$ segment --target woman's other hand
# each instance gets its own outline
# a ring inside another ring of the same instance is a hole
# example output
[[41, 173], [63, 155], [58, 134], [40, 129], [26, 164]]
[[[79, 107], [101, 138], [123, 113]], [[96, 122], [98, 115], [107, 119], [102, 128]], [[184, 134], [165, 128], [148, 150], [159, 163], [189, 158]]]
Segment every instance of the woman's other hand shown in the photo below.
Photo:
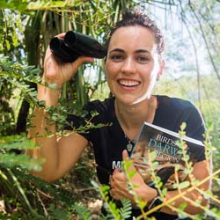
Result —
[[[131, 178], [130, 183], [133, 187], [133, 191], [129, 186], [129, 183], [127, 178], [124, 172], [120, 168], [116, 168], [113, 173], [110, 177], [110, 184], [111, 188], [110, 193], [113, 198], [117, 200], [124, 199], [130, 199], [133, 204], [135, 204], [135, 195], [141, 199], [142, 201], [147, 203], [157, 196], [157, 191], [146, 184], [140, 174], [136, 171], [135, 175]], [[128, 152], [125, 149], [122, 154], [123, 158], [123, 160], [129, 160]], [[132, 172], [136, 169], [135, 168], [132, 164], [129, 168], [128, 172]]]

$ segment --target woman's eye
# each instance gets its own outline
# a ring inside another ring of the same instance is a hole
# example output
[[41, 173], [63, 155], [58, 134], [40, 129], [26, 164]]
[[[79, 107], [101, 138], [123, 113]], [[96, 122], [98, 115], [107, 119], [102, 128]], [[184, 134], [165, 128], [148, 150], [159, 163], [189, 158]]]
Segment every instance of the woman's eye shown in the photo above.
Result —
[[145, 62], [149, 61], [149, 58], [145, 56], [141, 56], [137, 57], [137, 60], [141, 62]]
[[112, 55], [111, 54], [110, 59], [113, 60], [117, 61], [122, 59], [122, 55]]

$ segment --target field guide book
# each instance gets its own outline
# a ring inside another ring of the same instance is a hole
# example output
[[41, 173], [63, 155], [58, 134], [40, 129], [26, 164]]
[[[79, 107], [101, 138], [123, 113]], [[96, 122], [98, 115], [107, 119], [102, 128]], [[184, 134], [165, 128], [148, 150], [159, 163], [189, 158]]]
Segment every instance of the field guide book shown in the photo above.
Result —
[[[165, 187], [169, 190], [173, 190], [175, 185], [174, 184], [178, 182], [181, 183], [186, 179], [187, 175], [185, 171], [186, 167], [186, 162], [187, 161], [193, 164], [195, 163], [200, 155], [204, 153], [205, 146], [202, 142], [186, 136], [181, 137], [185, 144], [181, 148], [180, 143], [180, 134], [161, 127], [145, 122], [142, 127], [140, 133], [130, 157], [131, 157], [134, 166], [144, 179], [147, 185], [153, 184], [152, 171], [152, 166], [156, 176], [160, 177], [164, 187]], [[185, 151], [186, 156], [183, 156], [183, 151]], [[176, 165], [178, 168], [175, 172]], [[187, 160], [184, 158], [188, 158]]]

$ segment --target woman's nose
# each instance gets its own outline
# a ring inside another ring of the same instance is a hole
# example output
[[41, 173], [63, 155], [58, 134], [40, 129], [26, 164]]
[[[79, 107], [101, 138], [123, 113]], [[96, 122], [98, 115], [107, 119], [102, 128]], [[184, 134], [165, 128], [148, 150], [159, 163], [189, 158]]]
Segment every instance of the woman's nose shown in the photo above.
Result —
[[130, 59], [129, 57], [125, 59], [124, 58], [123, 66], [122, 64], [122, 69], [121, 69], [123, 73], [128, 74], [133, 74], [135, 70], [135, 66], [133, 61], [131, 57]]

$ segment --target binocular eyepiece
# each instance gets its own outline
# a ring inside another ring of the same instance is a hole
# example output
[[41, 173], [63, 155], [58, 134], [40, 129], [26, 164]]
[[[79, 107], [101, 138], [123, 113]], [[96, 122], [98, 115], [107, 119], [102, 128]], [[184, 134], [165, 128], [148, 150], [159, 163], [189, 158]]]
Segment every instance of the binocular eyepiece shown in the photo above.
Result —
[[90, 36], [79, 33], [72, 31], [68, 31], [65, 35], [64, 40], [63, 38], [55, 37], [50, 41], [50, 48], [52, 53], [60, 60], [65, 63], [68, 62], [72, 62], [78, 58], [80, 56], [85, 56], [97, 58], [104, 58], [106, 55], [106, 51], [102, 45], [96, 40]]

